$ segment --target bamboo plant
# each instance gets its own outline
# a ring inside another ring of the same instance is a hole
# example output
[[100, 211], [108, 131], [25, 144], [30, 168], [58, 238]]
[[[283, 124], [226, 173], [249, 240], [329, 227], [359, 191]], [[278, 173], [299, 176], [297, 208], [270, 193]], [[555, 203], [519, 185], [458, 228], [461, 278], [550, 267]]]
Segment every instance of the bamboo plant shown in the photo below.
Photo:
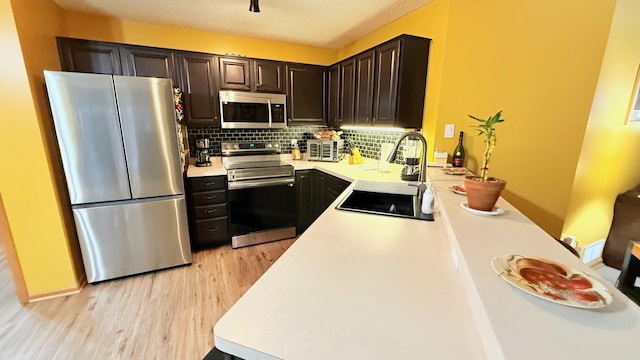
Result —
[[471, 118], [481, 123], [473, 127], [478, 130], [478, 135], [484, 135], [486, 147], [483, 155], [483, 159], [480, 177], [482, 182], [486, 182], [488, 179], [488, 172], [491, 155], [496, 143], [496, 137], [494, 125], [504, 121], [501, 117], [502, 110], [491, 116], [486, 119], [481, 119], [471, 115], [467, 115]]

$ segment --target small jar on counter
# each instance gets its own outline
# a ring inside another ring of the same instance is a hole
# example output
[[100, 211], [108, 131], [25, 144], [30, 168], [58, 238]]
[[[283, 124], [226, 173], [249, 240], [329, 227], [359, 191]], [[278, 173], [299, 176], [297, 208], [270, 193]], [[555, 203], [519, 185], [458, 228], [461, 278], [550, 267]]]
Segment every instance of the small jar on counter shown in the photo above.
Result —
[[295, 143], [292, 143], [292, 160], [301, 160], [302, 158], [302, 156], [298, 145], [296, 141]]

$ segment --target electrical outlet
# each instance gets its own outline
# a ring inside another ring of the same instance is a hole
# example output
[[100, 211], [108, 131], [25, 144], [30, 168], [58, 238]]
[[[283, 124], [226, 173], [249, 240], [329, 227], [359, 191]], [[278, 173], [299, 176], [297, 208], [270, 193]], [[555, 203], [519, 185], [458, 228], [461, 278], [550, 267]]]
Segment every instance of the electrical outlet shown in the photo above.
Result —
[[602, 239], [595, 242], [585, 246], [584, 251], [582, 258], [583, 263], [588, 263], [593, 261], [601, 257], [605, 242], [605, 239]]
[[454, 124], [446, 124], [445, 127], [444, 138], [454, 138], [455, 126]]

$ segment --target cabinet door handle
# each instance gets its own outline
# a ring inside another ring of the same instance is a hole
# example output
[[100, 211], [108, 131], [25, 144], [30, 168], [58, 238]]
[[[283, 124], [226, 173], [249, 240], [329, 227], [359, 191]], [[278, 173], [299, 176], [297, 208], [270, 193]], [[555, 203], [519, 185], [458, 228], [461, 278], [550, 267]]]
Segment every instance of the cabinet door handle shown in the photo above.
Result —
[[215, 228], [207, 228], [206, 231], [209, 232], [213, 232], [218, 231], [219, 228], [217, 227], [213, 227]]
[[215, 199], [216, 197], [216, 195], [208, 195], [210, 196], [205, 196], [205, 198], [203, 199], [208, 200]]
[[214, 210], [207, 209], [206, 208], [205, 213], [210, 214], [215, 213], [219, 210], [217, 209], [212, 209]]

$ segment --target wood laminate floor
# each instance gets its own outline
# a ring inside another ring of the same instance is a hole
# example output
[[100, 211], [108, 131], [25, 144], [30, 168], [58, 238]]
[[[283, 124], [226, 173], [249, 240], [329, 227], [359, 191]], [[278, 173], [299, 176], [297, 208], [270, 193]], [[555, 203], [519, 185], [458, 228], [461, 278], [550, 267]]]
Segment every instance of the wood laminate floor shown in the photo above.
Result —
[[232, 250], [229, 246], [195, 252], [191, 265], [86, 286], [79, 294], [38, 302], [24, 306], [18, 302], [4, 254], [0, 249], [0, 346], [0, 359], [202, 359], [213, 346], [213, 325], [279, 257], [295, 240], [291, 239]]

